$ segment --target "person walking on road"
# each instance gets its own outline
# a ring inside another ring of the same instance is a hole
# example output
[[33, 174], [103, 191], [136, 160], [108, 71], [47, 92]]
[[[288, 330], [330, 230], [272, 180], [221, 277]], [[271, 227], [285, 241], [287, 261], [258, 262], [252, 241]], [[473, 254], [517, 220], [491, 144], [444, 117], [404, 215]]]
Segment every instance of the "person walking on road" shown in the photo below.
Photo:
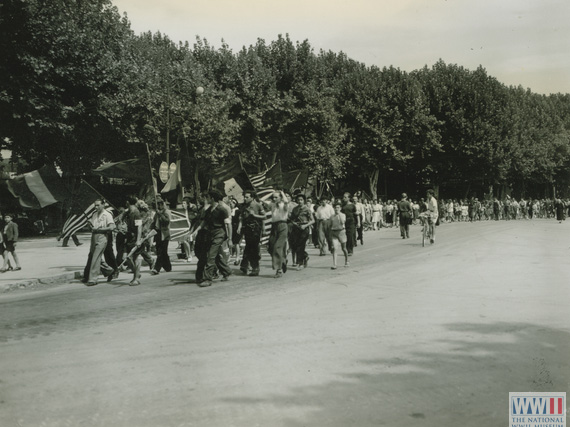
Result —
[[274, 192], [272, 196], [272, 202], [270, 205], [272, 216], [272, 225], [268, 245], [268, 250], [272, 258], [272, 267], [276, 271], [275, 278], [280, 278], [287, 270], [287, 249], [288, 227], [287, 221], [288, 217], [289, 202], [283, 191], [278, 192]]
[[97, 279], [101, 269], [101, 261], [108, 241], [107, 237], [107, 233], [112, 231], [115, 227], [114, 221], [111, 215], [105, 208], [103, 200], [99, 199], [94, 201], [95, 211], [89, 221], [92, 231], [91, 244], [83, 280], [89, 287], [97, 284]]
[[314, 222], [314, 217], [312, 212], [306, 204], [306, 199], [304, 195], [300, 194], [296, 197], [297, 206], [291, 212], [290, 220], [293, 225], [290, 238], [291, 246], [291, 250], [295, 258], [298, 265], [298, 269], [307, 268], [309, 257], [306, 251], [306, 244], [310, 234], [310, 227]]
[[323, 197], [320, 201], [320, 204], [316, 211], [317, 228], [318, 232], [318, 244], [320, 251], [320, 256], [326, 256], [326, 248], [328, 247], [329, 251], [332, 251], [332, 242], [330, 234], [331, 224], [331, 218], [334, 214], [334, 208], [331, 206], [327, 197]]
[[337, 270], [337, 252], [339, 245], [345, 257], [345, 267], [349, 266], [347, 246], [347, 237], [345, 228], [346, 220], [346, 215], [341, 210], [341, 203], [336, 203], [334, 207], [335, 212], [331, 219], [331, 228], [332, 248], [331, 252], [333, 260], [333, 265], [330, 269]]
[[132, 271], [133, 275], [133, 280], [128, 284], [131, 286], [136, 286], [140, 285], [140, 279], [141, 275], [140, 271], [142, 262], [139, 256], [142, 249], [142, 231], [143, 221], [142, 216], [136, 205], [137, 201], [136, 197], [132, 196], [127, 197], [126, 206], [125, 222], [127, 227], [127, 231], [125, 237], [125, 247], [127, 254], [131, 254], [127, 259], [128, 265]]
[[353, 255], [353, 249], [356, 245], [356, 230], [358, 226], [357, 220], [358, 221], [356, 209], [355, 205], [351, 201], [350, 197], [350, 193], [346, 192], [343, 196], [343, 200], [342, 211], [346, 216], [345, 225], [347, 240], [346, 246], [347, 246], [348, 255], [351, 256]]
[[428, 221], [429, 226], [431, 234], [430, 243], [435, 243], [435, 237], [436, 221], [437, 223], [439, 213], [438, 208], [437, 200], [435, 199], [434, 192], [431, 188], [427, 192], [427, 210], [430, 214]]
[[167, 207], [165, 201], [159, 197], [157, 199], [157, 210], [154, 219], [152, 228], [158, 232], [155, 237], [155, 241], [157, 256], [156, 261], [152, 270], [151, 269], [151, 274], [155, 275], [159, 273], [162, 268], [167, 272], [171, 271], [172, 267], [168, 253], [168, 247], [170, 240], [170, 229], [171, 215], [170, 211]]
[[18, 225], [13, 220], [13, 216], [9, 214], [4, 215], [5, 224], [3, 230], [0, 230], [2, 234], [1, 243], [4, 247], [3, 256], [3, 266], [0, 272], [6, 272], [9, 267], [9, 257], [12, 256], [14, 266], [14, 270], [21, 270], [21, 268], [18, 257], [16, 253], [16, 245], [19, 235]]
[[402, 193], [401, 200], [397, 204], [397, 209], [399, 217], [400, 231], [402, 239], [409, 238], [409, 226], [412, 221], [412, 205], [408, 200], [407, 193]]
[[260, 245], [263, 229], [263, 221], [265, 218], [265, 212], [261, 204], [256, 201], [256, 193], [247, 189], [244, 193], [244, 204], [239, 219], [237, 234], [243, 234], [245, 241], [245, 246], [240, 266], [240, 270], [246, 275], [250, 266], [252, 270], [249, 276], [258, 276], [260, 270], [259, 263], [261, 258]]
[[230, 216], [230, 212], [224, 207], [220, 203], [223, 197], [221, 193], [215, 190], [211, 190], [206, 197], [206, 201], [210, 206], [205, 214], [205, 218], [201, 227], [205, 227], [208, 232], [208, 236], [206, 260], [203, 276], [203, 281], [199, 282], [197, 286], [204, 287], [211, 286], [217, 269], [222, 275], [222, 281], [227, 281], [232, 273], [230, 268], [227, 263], [227, 259], [223, 251], [223, 245], [226, 240], [230, 250], [233, 245], [231, 239], [231, 222], [226, 221]]

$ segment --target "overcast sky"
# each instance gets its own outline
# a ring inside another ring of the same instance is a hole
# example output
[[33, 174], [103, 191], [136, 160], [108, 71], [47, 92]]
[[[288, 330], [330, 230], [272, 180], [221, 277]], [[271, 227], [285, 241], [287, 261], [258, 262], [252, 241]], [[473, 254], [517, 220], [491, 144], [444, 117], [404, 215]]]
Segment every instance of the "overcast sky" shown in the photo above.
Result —
[[280, 34], [288, 34], [293, 42], [307, 40], [317, 53], [321, 49], [337, 52], [343, 51], [351, 58], [369, 65], [392, 66], [408, 71], [432, 65], [441, 58], [444, 62], [457, 64], [473, 70], [482, 65], [491, 76], [508, 85], [520, 85], [539, 93], [570, 93], [570, 0], [311, 0], [112, 0], [121, 13], [126, 12], [134, 32], [159, 31], [166, 34], [174, 41], [188, 41], [193, 44], [197, 36], [207, 39], [212, 46], [220, 47], [222, 38], [236, 53], [244, 46], [254, 45], [259, 37], [268, 44]]

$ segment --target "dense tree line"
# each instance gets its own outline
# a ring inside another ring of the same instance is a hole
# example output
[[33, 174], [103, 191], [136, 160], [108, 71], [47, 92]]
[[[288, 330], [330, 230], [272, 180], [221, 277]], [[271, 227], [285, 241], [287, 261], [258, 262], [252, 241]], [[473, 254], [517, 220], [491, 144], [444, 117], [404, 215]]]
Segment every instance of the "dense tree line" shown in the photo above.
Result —
[[[449, 191], [467, 192], [510, 187], [523, 195], [555, 188], [566, 193], [570, 179], [570, 94], [541, 95], [520, 87], [505, 86], [481, 67], [473, 71], [442, 61], [409, 73], [392, 66], [381, 68], [354, 61], [341, 52], [315, 51], [308, 41], [294, 42], [284, 35], [269, 43], [261, 39], [235, 53], [224, 43], [217, 49], [201, 38], [192, 45], [175, 43], [162, 33], [134, 35], [126, 16], [121, 16], [109, 0], [5, 0], [0, 7], [0, 144], [35, 168], [53, 160], [67, 175], [81, 175], [105, 161], [122, 160], [143, 152], [145, 142], [150, 146], [153, 160], [160, 162], [168, 151], [172, 162], [179, 142], [187, 142], [195, 167], [197, 181], [206, 179], [211, 171], [239, 154], [254, 172], [280, 159], [284, 169], [306, 168], [322, 182], [335, 186], [365, 185], [372, 194], [392, 193], [401, 188], [420, 190], [428, 185], [449, 187]], [[204, 87], [203, 94], [196, 94], [196, 87]]]

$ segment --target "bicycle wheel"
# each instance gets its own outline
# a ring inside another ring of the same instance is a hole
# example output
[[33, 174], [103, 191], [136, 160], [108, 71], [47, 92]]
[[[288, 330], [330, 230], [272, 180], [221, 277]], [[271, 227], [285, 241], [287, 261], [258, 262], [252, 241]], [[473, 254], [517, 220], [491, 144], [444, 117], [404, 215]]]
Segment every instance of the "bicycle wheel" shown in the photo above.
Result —
[[422, 247], [425, 247], [425, 244], [427, 236], [427, 225], [424, 225], [422, 231]]

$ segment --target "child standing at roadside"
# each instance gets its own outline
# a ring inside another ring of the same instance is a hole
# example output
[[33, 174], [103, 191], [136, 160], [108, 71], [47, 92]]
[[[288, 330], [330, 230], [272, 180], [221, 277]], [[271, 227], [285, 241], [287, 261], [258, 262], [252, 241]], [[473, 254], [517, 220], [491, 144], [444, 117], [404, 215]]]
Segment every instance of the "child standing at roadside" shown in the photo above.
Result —
[[4, 272], [8, 270], [9, 257], [11, 253], [15, 266], [14, 270], [21, 270], [18, 257], [15, 251], [15, 249], [19, 234], [18, 233], [18, 228], [17, 224], [13, 220], [13, 216], [10, 214], [6, 214], [4, 218], [6, 223], [2, 232], [2, 236], [3, 244], [5, 248], [4, 257], [4, 261], [2, 269], [0, 269], [0, 272]]

